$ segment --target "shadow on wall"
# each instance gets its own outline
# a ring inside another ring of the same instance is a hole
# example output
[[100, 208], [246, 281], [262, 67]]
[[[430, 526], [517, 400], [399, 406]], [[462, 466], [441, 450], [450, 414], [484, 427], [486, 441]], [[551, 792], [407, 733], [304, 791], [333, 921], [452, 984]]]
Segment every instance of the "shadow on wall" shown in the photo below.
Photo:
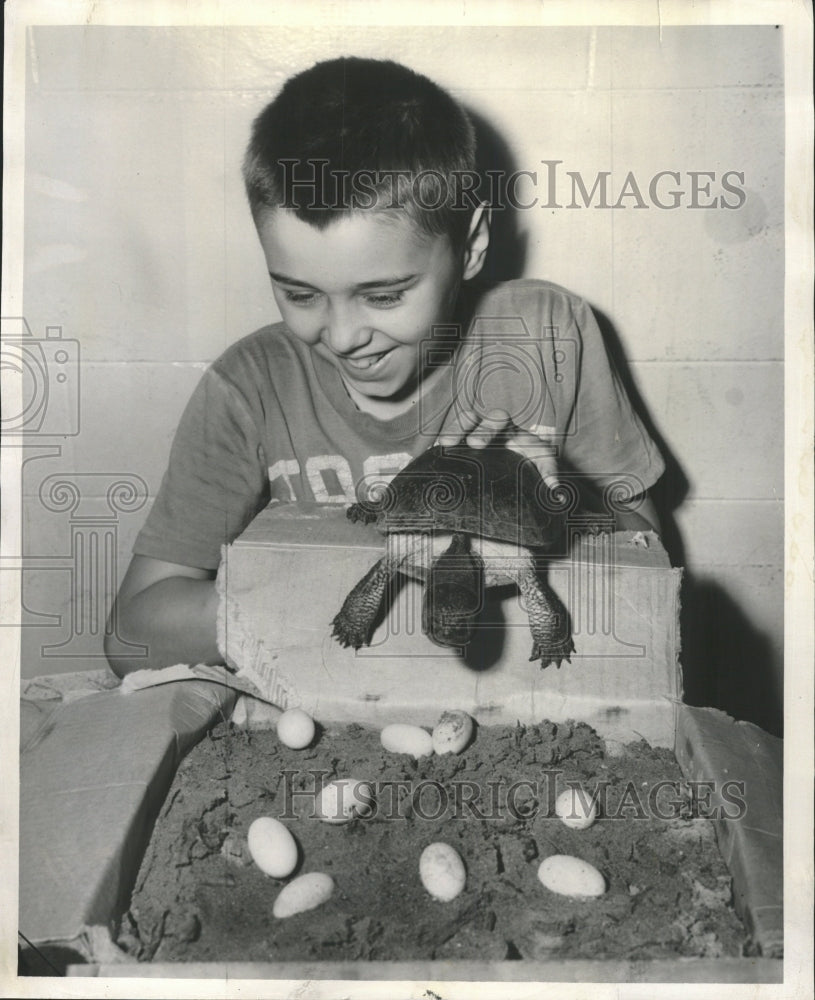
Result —
[[[783, 735], [782, 671], [774, 669], [775, 654], [769, 637], [755, 628], [740, 607], [717, 581], [684, 571], [680, 620], [685, 697], [688, 704], [722, 709], [735, 718], [752, 722], [775, 735]], [[662, 540], [673, 566], [685, 567], [685, 546], [674, 515], [689, 493], [689, 481], [648, 411], [631, 372], [621, 341], [610, 319], [593, 306], [604, 340], [633, 406], [665, 459], [666, 471], [651, 492], [662, 523]], [[514, 279], [524, 273], [527, 251], [527, 234], [519, 230], [517, 213], [505, 210], [493, 212], [490, 248], [481, 278], [489, 282]], [[478, 135], [479, 169], [501, 171], [505, 177], [517, 168], [510, 150], [499, 133], [482, 117], [468, 109]]]
[[[737, 719], [752, 722], [776, 736], [783, 736], [783, 672], [775, 663], [776, 658], [770, 638], [755, 627], [722, 585], [713, 579], [700, 577], [687, 569], [683, 577], [680, 620], [685, 697], [687, 704], [721, 709]], [[629, 367], [619, 338], [609, 318], [594, 308], [605, 341], [631, 402], [665, 459], [666, 471], [651, 492], [662, 523], [662, 540], [673, 566], [686, 566], [685, 548], [674, 514], [689, 492], [689, 483], [677, 460], [648, 413]]]
[[[782, 671], [775, 666], [775, 656], [770, 638], [757, 629], [721, 584], [709, 578], [702, 578], [687, 569], [683, 575], [680, 621], [685, 697], [687, 704], [721, 709], [737, 719], [752, 722], [776, 736], [783, 736]], [[662, 523], [662, 540], [673, 566], [686, 566], [685, 548], [674, 514], [689, 492], [689, 483], [679, 463], [651, 418], [636, 385], [617, 333], [608, 317], [593, 308], [605, 341], [631, 402], [665, 459], [666, 471], [651, 493]]]
[[[490, 228], [490, 242], [485, 263], [478, 281], [489, 283], [514, 279], [524, 273], [527, 252], [528, 234], [519, 229], [517, 212], [505, 209], [493, 209]], [[477, 168], [483, 177], [487, 171], [496, 171], [501, 178], [512, 175], [517, 169], [517, 164], [503, 139], [486, 120], [468, 108], [467, 112], [473, 123], [477, 136], [478, 158]], [[499, 195], [501, 205], [506, 203], [505, 199]], [[489, 187], [485, 185], [484, 190], [489, 193]]]
[[739, 606], [716, 580], [696, 576], [688, 570], [683, 577], [680, 620], [682, 640], [681, 660], [684, 674], [685, 702], [692, 705], [722, 709], [737, 719], [752, 722], [773, 735], [783, 736], [783, 683], [781, 671], [773, 670], [774, 650], [767, 635], [754, 627]]
[[685, 499], [689, 491], [689, 483], [678, 461], [654, 422], [643, 400], [628, 363], [621, 341], [611, 320], [592, 304], [592, 308], [608, 351], [634, 409], [665, 460], [665, 472], [650, 492], [660, 518], [662, 530], [662, 541], [673, 566], [685, 566], [684, 544], [673, 514]]

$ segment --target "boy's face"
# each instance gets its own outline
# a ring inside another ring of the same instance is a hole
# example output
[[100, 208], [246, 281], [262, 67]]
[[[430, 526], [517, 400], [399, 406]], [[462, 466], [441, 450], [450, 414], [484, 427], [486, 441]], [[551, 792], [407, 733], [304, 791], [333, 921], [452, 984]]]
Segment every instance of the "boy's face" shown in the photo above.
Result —
[[431, 335], [432, 325], [451, 321], [462, 277], [469, 277], [481, 267], [469, 267], [467, 253], [456, 255], [447, 237], [425, 234], [403, 213], [361, 212], [347, 214], [320, 231], [286, 210], [270, 210], [260, 214], [256, 224], [281, 315], [291, 332], [337, 368], [352, 394], [379, 399], [397, 399], [415, 386], [421, 363], [420, 343]]

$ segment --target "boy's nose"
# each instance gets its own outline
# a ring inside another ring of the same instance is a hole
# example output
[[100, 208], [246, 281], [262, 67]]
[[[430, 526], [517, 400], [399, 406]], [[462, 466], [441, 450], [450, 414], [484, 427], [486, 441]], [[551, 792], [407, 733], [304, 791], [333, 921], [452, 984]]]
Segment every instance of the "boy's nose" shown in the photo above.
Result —
[[371, 339], [371, 331], [359, 319], [353, 309], [332, 309], [328, 317], [322, 336], [323, 340], [334, 353], [341, 355], [351, 354], [364, 345]]

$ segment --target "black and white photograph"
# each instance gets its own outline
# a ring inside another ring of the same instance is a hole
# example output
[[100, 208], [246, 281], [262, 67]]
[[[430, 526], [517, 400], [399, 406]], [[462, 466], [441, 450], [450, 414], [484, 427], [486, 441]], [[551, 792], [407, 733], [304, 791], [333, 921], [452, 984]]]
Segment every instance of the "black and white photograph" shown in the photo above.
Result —
[[688, 996], [812, 996], [813, 642], [812, 8], [795, 0], [724, 3], [361, 3], [21, 2], [6, 3], [2, 345], [3, 867], [1, 996], [483, 997]]

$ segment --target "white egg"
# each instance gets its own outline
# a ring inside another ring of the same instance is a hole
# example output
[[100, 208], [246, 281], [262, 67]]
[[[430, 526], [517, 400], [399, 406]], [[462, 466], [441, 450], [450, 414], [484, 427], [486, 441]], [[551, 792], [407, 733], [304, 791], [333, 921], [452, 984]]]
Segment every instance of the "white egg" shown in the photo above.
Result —
[[603, 875], [591, 864], [579, 858], [567, 855], [553, 855], [546, 858], [540, 865], [538, 871], [538, 878], [545, 887], [558, 894], [576, 897], [593, 897], [603, 895], [607, 889]]
[[277, 918], [282, 919], [316, 907], [327, 901], [333, 893], [334, 887], [333, 879], [328, 874], [317, 872], [311, 872], [299, 876], [286, 885], [277, 896], [273, 905], [273, 915]]
[[566, 826], [575, 829], [586, 829], [593, 824], [597, 816], [597, 806], [596, 801], [588, 791], [581, 786], [568, 788], [561, 793], [556, 800], [555, 809], [557, 815]]
[[325, 785], [317, 798], [317, 815], [321, 820], [331, 823], [344, 823], [356, 816], [365, 817], [371, 813], [373, 802], [373, 789], [369, 783], [355, 779], [338, 779]]
[[472, 737], [474, 725], [473, 720], [465, 711], [449, 711], [443, 713], [433, 731], [432, 736], [433, 748], [436, 754], [454, 753], [458, 754], [467, 746]]
[[416, 758], [433, 753], [433, 740], [430, 734], [419, 726], [397, 723], [386, 726], [381, 732], [380, 737], [382, 745], [388, 752], [408, 754]]
[[466, 873], [462, 859], [454, 848], [444, 842], [436, 842], [425, 848], [420, 858], [419, 867], [420, 878], [424, 887], [431, 896], [446, 903], [457, 897], [465, 887]]
[[252, 822], [247, 833], [247, 845], [252, 858], [257, 866], [267, 875], [277, 878], [284, 878], [291, 874], [298, 862], [298, 847], [293, 835], [283, 823], [271, 817], [259, 817]]
[[313, 720], [304, 710], [297, 708], [286, 710], [277, 721], [277, 734], [281, 743], [292, 749], [302, 749], [308, 746], [314, 738], [316, 728]]

